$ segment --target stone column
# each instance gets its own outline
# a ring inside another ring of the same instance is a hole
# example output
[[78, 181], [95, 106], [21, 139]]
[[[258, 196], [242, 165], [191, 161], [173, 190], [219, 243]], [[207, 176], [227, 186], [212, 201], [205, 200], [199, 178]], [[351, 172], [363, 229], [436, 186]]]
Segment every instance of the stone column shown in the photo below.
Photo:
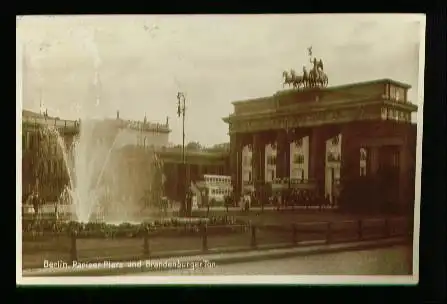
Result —
[[290, 131], [286, 132], [284, 147], [284, 154], [285, 161], [284, 165], [285, 165], [283, 173], [284, 177], [290, 179], [290, 143], [291, 143], [293, 139], [292, 138], [293, 134]]
[[232, 181], [233, 191], [236, 197], [238, 198], [240, 194], [240, 183], [241, 185], [240, 178], [241, 164], [239, 155], [241, 151], [240, 150], [240, 140], [237, 134], [233, 133], [231, 134], [230, 135], [230, 172]]
[[325, 137], [322, 131], [319, 127], [315, 127], [312, 131], [310, 137], [310, 143], [309, 152], [310, 156], [309, 173], [309, 178], [315, 182], [317, 186], [317, 191], [321, 192], [324, 190], [325, 170], [325, 164], [326, 150]]
[[276, 167], [277, 177], [282, 179], [286, 176], [285, 172], [286, 162], [286, 158], [285, 160], [286, 154], [286, 134], [284, 130], [279, 130], [276, 135], [277, 148], [277, 152]]
[[409, 194], [413, 191], [410, 187], [414, 188], [414, 185], [411, 185], [411, 173], [409, 169], [409, 155], [408, 146], [402, 145], [399, 150], [399, 203], [401, 207], [402, 207], [411, 200]]
[[309, 177], [310, 179], [314, 179], [316, 177], [317, 155], [316, 155], [318, 151], [318, 142], [319, 138], [318, 137], [318, 133], [314, 127], [314, 130], [313, 128], [309, 137]]
[[341, 168], [340, 177], [342, 183], [350, 179], [358, 177], [360, 173], [360, 147], [357, 139], [355, 135], [349, 127], [347, 127], [342, 130], [341, 156]]
[[265, 133], [260, 133], [259, 136], [259, 141], [258, 145], [259, 149], [259, 177], [258, 186], [257, 190], [260, 197], [258, 198], [261, 199], [264, 203], [265, 199], [265, 172], [266, 168], [265, 164], [266, 160], [265, 158], [266, 156], [265, 149], [267, 141], [267, 138]]
[[370, 165], [368, 166], [367, 167], [367, 175], [373, 175], [377, 173], [378, 169], [378, 158], [379, 150], [377, 146], [372, 146], [367, 150], [367, 154], [366, 156], [368, 161], [366, 162]]
[[287, 171], [286, 173], [289, 178], [289, 180], [292, 176], [291, 168], [292, 166], [291, 164], [293, 155], [291, 155], [291, 145], [294, 141], [299, 139], [302, 138], [303, 133], [302, 132], [300, 129], [295, 128], [288, 131], [287, 138], [288, 141], [287, 146], [287, 160], [288, 158], [287, 167]]
[[262, 141], [261, 134], [259, 133], [254, 133], [253, 136], [253, 150], [252, 159], [253, 181], [255, 186], [255, 190], [258, 194], [259, 192], [259, 184], [261, 176], [260, 172], [262, 167], [261, 166], [261, 157]]

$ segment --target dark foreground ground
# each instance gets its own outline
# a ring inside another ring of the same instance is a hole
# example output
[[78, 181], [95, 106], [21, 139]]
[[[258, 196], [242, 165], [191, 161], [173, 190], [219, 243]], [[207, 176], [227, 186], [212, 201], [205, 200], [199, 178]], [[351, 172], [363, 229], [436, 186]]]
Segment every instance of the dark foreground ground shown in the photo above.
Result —
[[[258, 246], [292, 244], [293, 240], [292, 223], [299, 223], [300, 230], [296, 237], [297, 242], [317, 240], [324, 240], [327, 236], [326, 229], [328, 221], [338, 222], [332, 225], [335, 232], [331, 236], [334, 242], [340, 242], [358, 239], [357, 220], [361, 218], [369, 218], [365, 221], [363, 237], [368, 238], [380, 237], [383, 233], [382, 227], [383, 223], [383, 217], [376, 216], [375, 218], [355, 215], [343, 215], [330, 212], [276, 211], [263, 212], [253, 211], [248, 214], [237, 211], [229, 214], [251, 222], [259, 227], [256, 236]], [[144, 242], [142, 238], [127, 238], [107, 239], [90, 238], [77, 240], [78, 261], [83, 261], [127, 259], [140, 259], [143, 255], [143, 246]], [[45, 260], [52, 262], [61, 261], [69, 262], [71, 242], [68, 236], [45, 236], [22, 242], [22, 269], [44, 267]], [[202, 238], [200, 234], [189, 236], [163, 236], [151, 238], [149, 244], [151, 256], [173, 256], [188, 252], [193, 253], [202, 251]], [[211, 229], [208, 238], [208, 249], [248, 249], [251, 244], [252, 232], [241, 230], [237, 232], [220, 234], [212, 234]], [[398, 234], [405, 230], [405, 225], [395, 220], [390, 234]], [[223, 215], [226, 211], [213, 211], [210, 215]]]

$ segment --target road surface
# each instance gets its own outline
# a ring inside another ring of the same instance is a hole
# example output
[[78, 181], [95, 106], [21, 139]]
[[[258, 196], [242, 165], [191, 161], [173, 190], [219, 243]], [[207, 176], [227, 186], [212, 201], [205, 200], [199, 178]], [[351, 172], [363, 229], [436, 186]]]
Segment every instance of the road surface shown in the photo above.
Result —
[[370, 250], [345, 252], [315, 255], [305, 256], [298, 256], [290, 258], [231, 264], [223, 265], [215, 265], [211, 262], [203, 263], [208, 268], [188, 269], [165, 271], [156, 271], [134, 274], [140, 276], [165, 276], [204, 275], [410, 275], [412, 260], [410, 247], [400, 245], [391, 247]]

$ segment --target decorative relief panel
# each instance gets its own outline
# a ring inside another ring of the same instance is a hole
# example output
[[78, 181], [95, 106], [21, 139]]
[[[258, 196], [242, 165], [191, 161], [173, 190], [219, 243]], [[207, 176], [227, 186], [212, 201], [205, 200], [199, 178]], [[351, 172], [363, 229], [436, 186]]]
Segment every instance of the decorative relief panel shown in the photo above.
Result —
[[390, 99], [399, 102], [405, 102], [405, 90], [404, 88], [392, 85], [390, 88]]
[[390, 109], [384, 108], [380, 109], [376, 108], [362, 107], [364, 108], [357, 108], [338, 110], [326, 111], [297, 115], [290, 117], [257, 119], [248, 121], [240, 121], [234, 122], [230, 128], [231, 132], [256, 132], [265, 130], [306, 127], [329, 123], [345, 122], [351, 120], [364, 120], [368, 119], [379, 118], [380, 115], [389, 119], [396, 119], [396, 115], [401, 116]]

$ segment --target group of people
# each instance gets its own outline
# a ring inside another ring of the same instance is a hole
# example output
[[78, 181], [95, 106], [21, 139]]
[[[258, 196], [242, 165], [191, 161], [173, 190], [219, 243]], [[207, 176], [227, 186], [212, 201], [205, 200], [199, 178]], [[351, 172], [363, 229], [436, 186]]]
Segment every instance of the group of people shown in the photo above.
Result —
[[[317, 206], [330, 205], [331, 203], [329, 196], [324, 197], [315, 191], [307, 190], [294, 189], [287, 193], [282, 196], [283, 200], [282, 206]], [[273, 205], [278, 205], [278, 200], [279, 194], [276, 197], [276, 204]]]
[[[38, 218], [40, 216], [42, 207], [45, 203], [45, 200], [39, 195], [37, 191], [33, 191], [26, 197], [25, 201], [24, 208], [31, 207], [32, 207], [31, 212], [34, 216], [34, 217]], [[29, 209], [27, 210], [24, 209], [25, 213], [30, 213]], [[55, 211], [57, 214], [57, 206], [55, 206]]]
[[26, 198], [25, 201], [25, 205], [32, 206], [33, 210], [34, 213], [37, 214], [39, 210], [41, 205], [42, 205], [42, 201], [40, 197], [36, 191], [32, 191]]
[[[264, 206], [275, 206], [278, 210], [283, 207], [299, 206], [314, 207], [320, 207], [324, 206], [331, 205], [331, 200], [328, 196], [324, 197], [315, 191], [309, 190], [294, 189], [289, 192], [285, 191], [281, 193], [280, 192], [272, 194], [265, 202], [264, 200]], [[241, 196], [238, 202], [239, 207], [247, 211], [253, 205], [257, 206], [261, 206], [262, 204], [261, 198], [257, 198], [254, 193], [248, 193]]]

